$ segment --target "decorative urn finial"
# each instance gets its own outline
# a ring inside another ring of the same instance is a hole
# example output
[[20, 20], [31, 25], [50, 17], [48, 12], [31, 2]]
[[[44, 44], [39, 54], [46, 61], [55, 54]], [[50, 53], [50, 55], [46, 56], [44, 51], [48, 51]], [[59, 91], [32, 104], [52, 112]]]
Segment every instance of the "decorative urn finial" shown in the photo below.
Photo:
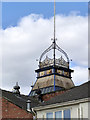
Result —
[[19, 92], [20, 86], [19, 87], [18, 82], [15, 83], [17, 84], [13, 87], [14, 89], [13, 93], [14, 92], [16, 94], [20, 94], [20, 90]]

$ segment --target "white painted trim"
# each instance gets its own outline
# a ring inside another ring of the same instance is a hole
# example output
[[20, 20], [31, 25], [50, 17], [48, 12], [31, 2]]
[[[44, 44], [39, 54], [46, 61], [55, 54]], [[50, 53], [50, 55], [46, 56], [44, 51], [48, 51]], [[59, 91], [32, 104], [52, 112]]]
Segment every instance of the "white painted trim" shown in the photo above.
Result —
[[33, 108], [35, 111], [41, 111], [42, 110], [54, 108], [64, 106], [62, 107], [71, 105], [75, 104], [73, 105], [81, 103], [90, 102], [90, 98], [85, 98], [83, 99], [76, 100], [70, 101], [68, 101], [66, 102], [53, 104], [42, 106], [37, 107]]

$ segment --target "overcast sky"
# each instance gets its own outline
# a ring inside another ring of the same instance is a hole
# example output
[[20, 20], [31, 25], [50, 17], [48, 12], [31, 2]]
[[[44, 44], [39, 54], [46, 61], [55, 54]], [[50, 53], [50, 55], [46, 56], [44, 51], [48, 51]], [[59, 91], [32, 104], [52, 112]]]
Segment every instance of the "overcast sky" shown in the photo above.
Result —
[[[0, 46], [2, 45], [3, 46], [2, 53], [2, 86], [0, 86], [4, 89], [11, 91], [16, 82], [18, 81], [21, 88], [21, 93], [25, 94], [29, 94], [31, 87], [30, 87], [33, 81], [33, 84], [36, 80], [36, 75], [34, 71], [38, 68], [38, 62], [35, 60], [38, 59], [44, 50], [50, 46], [52, 42], [51, 39], [53, 36], [53, 3], [32, 3], [28, 2], [30, 3], [3, 3], [2, 8], [2, 28], [0, 31], [0, 38], [2, 34], [2, 36], [3, 44], [0, 44]], [[74, 72], [72, 76], [72, 80], [74, 81], [75, 85], [79, 85], [87, 81], [88, 79], [88, 69], [87, 71], [88, 65], [88, 3], [56, 3], [56, 30], [57, 44], [68, 54], [69, 58], [73, 60], [70, 64], [71, 68], [75, 71]]]

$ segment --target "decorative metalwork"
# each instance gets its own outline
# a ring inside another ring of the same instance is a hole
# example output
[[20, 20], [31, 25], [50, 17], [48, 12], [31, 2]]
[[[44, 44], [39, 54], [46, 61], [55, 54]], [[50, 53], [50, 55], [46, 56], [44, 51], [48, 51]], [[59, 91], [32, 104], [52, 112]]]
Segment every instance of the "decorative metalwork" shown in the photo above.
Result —
[[[47, 56], [46, 57], [42, 62], [41, 61], [39, 65], [40, 67], [41, 68], [49, 66], [52, 66], [54, 61], [54, 60], [50, 58]], [[56, 59], [55, 60], [55, 65], [62, 66], [68, 68], [69, 65], [68, 62], [65, 61], [62, 56], [60, 58]]]
[[[54, 42], [49, 48], [44, 51], [40, 57], [39, 64], [40, 69], [41, 68], [47, 66], [54, 65], [54, 59], [50, 59], [50, 58], [46, 56], [45, 60], [41, 61], [44, 55], [51, 50], [54, 49]], [[62, 50], [55, 42], [55, 49], [56, 49], [63, 54], [64, 54], [65, 58], [66, 56], [67, 61], [64, 60], [64, 58], [62, 58], [62, 55], [59, 59], [55, 59], [55, 65], [63, 66], [66, 67], [64, 66], [68, 67], [69, 65], [69, 60], [68, 56], [66, 52], [63, 51], [65, 50]]]
[[68, 64], [69, 63], [69, 59], [68, 56], [66, 52], [63, 51], [65, 50], [62, 50], [56, 43], [56, 49], [61, 52], [66, 56], [67, 60]]
[[53, 43], [49, 48], [44, 51], [40, 57], [39, 63], [41, 63], [41, 60], [43, 56], [53, 48]]
[[[57, 61], [55, 57], [57, 56], [55, 55], [55, 50], [57, 49], [59, 52], [63, 53], [67, 59], [67, 62], [69, 67], [69, 58], [68, 58], [68, 55], [66, 54], [66, 52], [64, 52], [64, 50], [61, 49], [60, 47], [56, 44], [56, 37], [55, 36], [56, 34], [55, 33], [56, 33], [56, 30], [55, 30], [55, 0], [54, 0], [54, 37], [53, 37], [53, 42], [52, 45], [43, 52], [42, 55], [40, 56], [40, 59], [39, 59], [39, 67], [41, 68], [41, 67], [45, 66], [46, 63], [46, 66], [47, 66], [47, 63], [48, 63], [48, 65], [50, 65], [53, 64], [55, 66], [57, 63], [56, 61]], [[43, 62], [41, 62], [42, 58], [46, 53], [53, 49], [53, 59], [51, 59], [51, 60], [49, 59], [49, 61], [47, 60], [47, 58]], [[62, 62], [58, 63], [58, 65], [61, 65]], [[64, 60], [64, 63], [66, 64], [66, 61]], [[52, 61], [51, 63], [50, 61]], [[52, 62], [54, 62], [52, 63]], [[48, 61], [48, 62], [47, 61]], [[65, 65], [64, 65], [65, 66]], [[66, 65], [67, 66], [67, 65]]]
[[[44, 51], [40, 57], [40, 60], [39, 60], [39, 67], [41, 68], [42, 67], [46, 65], [43, 65], [43, 64], [46, 64], [47, 67], [47, 62], [46, 61], [47, 61], [47, 59], [45, 61], [41, 62], [43, 56], [48, 52], [53, 49], [53, 59], [51, 60], [49, 59], [49, 61], [48, 64], [50, 64], [50, 63], [53, 64], [55, 66], [57, 64], [56, 62], [57, 61], [55, 57], [55, 51], [57, 49], [59, 52], [63, 53], [67, 59], [67, 62], [69, 67], [69, 58], [68, 58], [68, 55], [66, 54], [66, 52], [64, 52], [64, 50], [63, 50], [56, 44], [56, 37], [55, 37], [55, 33], [57, 32], [55, 31], [55, 0], [54, 0], [54, 38], [53, 38], [53, 42], [52, 45]], [[59, 66], [61, 63], [58, 64]], [[66, 61], [64, 60], [66, 64]], [[50, 61], [52, 61], [51, 63]], [[53, 63], [52, 62], [53, 62]], [[66, 65], [67, 66], [67, 65]]]

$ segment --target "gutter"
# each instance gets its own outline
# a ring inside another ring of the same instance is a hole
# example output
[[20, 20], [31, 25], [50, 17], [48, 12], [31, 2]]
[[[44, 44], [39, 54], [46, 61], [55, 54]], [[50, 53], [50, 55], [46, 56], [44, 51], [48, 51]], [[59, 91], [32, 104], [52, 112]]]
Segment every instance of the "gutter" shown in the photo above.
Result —
[[43, 106], [35, 107], [34, 106], [33, 110], [38, 111], [49, 109], [60, 107], [68, 106], [77, 104], [81, 103], [90, 102], [90, 98], [83, 98], [85, 99], [74, 100], [66, 102], [53, 104]]

